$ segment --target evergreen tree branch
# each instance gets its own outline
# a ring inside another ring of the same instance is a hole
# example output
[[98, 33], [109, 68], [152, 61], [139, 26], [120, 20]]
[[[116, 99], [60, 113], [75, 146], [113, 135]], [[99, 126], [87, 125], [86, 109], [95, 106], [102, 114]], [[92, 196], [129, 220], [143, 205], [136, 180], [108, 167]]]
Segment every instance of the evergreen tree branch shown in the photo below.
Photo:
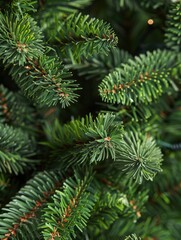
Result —
[[27, 183], [18, 193], [13, 199], [10, 203], [9, 203], [3, 208], [3, 212], [0, 216], [1, 221], [0, 222], [0, 237], [2, 240], [17, 239], [15, 240], [30, 239], [28, 240], [40, 239], [41, 235], [40, 231], [39, 231], [38, 227], [40, 223], [40, 214], [41, 210], [45, 205], [49, 199], [55, 192], [55, 190], [61, 188], [63, 179], [61, 172], [43, 172], [38, 174], [33, 178], [27, 182]]
[[73, 91], [77, 90], [77, 84], [75, 84], [73, 80], [68, 79], [71, 75], [68, 71], [63, 68], [60, 61], [57, 60], [57, 56], [53, 57], [48, 56], [42, 43], [43, 42], [41, 32], [32, 18], [28, 15], [24, 15], [22, 17], [9, 14], [5, 16], [1, 13], [0, 16], [0, 23], [3, 27], [0, 30], [0, 57], [7, 66], [11, 66], [10, 72], [13, 78], [21, 89], [30, 97], [40, 104], [45, 104], [51, 106], [60, 103], [64, 107], [75, 101], [78, 95]]
[[60, 56], [63, 58], [69, 58], [73, 63], [80, 62], [82, 57], [89, 57], [96, 53], [107, 53], [110, 49], [116, 45], [118, 40], [109, 24], [105, 23], [101, 20], [96, 19], [91, 17], [90, 19], [88, 15], [76, 14], [72, 14], [66, 18], [64, 22], [60, 20], [57, 24], [57, 29], [53, 26], [49, 29], [47, 29], [48, 38], [51, 43], [57, 44], [60, 51]]
[[75, 178], [70, 178], [65, 181], [63, 185], [63, 191], [56, 191], [52, 198], [53, 202], [48, 204], [46, 208], [44, 209], [44, 213], [42, 218], [44, 223], [42, 227], [44, 239], [48, 240], [52, 239], [53, 240], [59, 238], [63, 240], [72, 239], [76, 237], [76, 231], [83, 231], [90, 216], [94, 203], [93, 195], [90, 190], [89, 186], [91, 179], [90, 174], [86, 174], [83, 180], [79, 179], [81, 178], [75, 174]]
[[128, 176], [128, 177], [132, 177], [136, 182], [141, 183], [142, 183], [143, 179], [150, 180], [152, 181], [154, 176], [156, 175], [156, 173], [161, 171], [161, 162], [163, 161], [162, 156], [162, 154], [160, 148], [156, 146], [155, 142], [151, 137], [147, 136], [146, 136], [141, 139], [139, 135], [131, 132], [131, 133], [125, 135], [120, 149], [119, 150], [117, 158], [115, 163], [118, 168], [120, 163], [120, 166], [121, 170], [125, 172]]
[[171, 89], [174, 90], [178, 90], [178, 89], [172, 80], [171, 74], [171, 70], [177, 67], [178, 63], [177, 62], [175, 53], [168, 51], [164, 51], [158, 50], [151, 53], [149, 52], [145, 55], [141, 54], [138, 58], [136, 56], [134, 60], [129, 60], [127, 64], [122, 64], [120, 68], [118, 68], [103, 79], [103, 80], [99, 87], [99, 91], [103, 101], [114, 103], [121, 103], [125, 105], [137, 104], [144, 103], [149, 103], [154, 101], [159, 98], [162, 94], [167, 92]]
[[[99, 114], [95, 121], [90, 114], [85, 119], [79, 120], [75, 120], [66, 125], [62, 126], [56, 121], [53, 127], [54, 128], [50, 127], [46, 129], [48, 140], [44, 144], [50, 148], [53, 159], [60, 160], [62, 165], [67, 164], [63, 167], [68, 167], [69, 164], [94, 163], [104, 160], [108, 158], [115, 160], [116, 156], [116, 149], [120, 146], [123, 132], [123, 128], [121, 124], [118, 124], [114, 121], [116, 117], [112, 114]], [[67, 152], [67, 147], [70, 149]]]
[[4, 64], [8, 65], [10, 64], [14, 64], [22, 66], [26, 63], [28, 59], [32, 60], [37, 58], [44, 53], [43, 38], [41, 31], [34, 20], [30, 16], [26, 14], [22, 16], [11, 14], [9, 13], [4, 15], [0, 12], [0, 26], [1, 24], [0, 33], [0, 59], [2, 59]]
[[18, 85], [28, 96], [36, 101], [40, 106], [45, 104], [49, 106], [54, 106], [60, 103], [62, 107], [70, 106], [70, 103], [75, 102], [78, 96], [74, 91], [79, 89], [77, 85], [74, 80], [71, 80], [71, 73], [63, 67], [59, 61], [54, 57], [49, 57], [45, 55], [41, 55], [38, 59], [32, 61], [28, 60], [27, 64], [23, 67], [19, 66], [11, 66], [10, 73], [15, 81], [16, 81]]

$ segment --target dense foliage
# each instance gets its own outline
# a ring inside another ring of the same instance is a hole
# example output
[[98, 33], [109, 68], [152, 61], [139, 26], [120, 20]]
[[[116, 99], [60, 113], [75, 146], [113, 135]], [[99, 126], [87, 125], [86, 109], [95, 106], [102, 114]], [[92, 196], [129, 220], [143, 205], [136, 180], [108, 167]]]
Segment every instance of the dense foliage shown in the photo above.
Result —
[[181, 181], [180, 177], [181, 167], [180, 159], [181, 155], [181, 99], [181, 82], [181, 0], [174, 0], [103, 0], [99, 1], [89, 0], [12, 0], [8, 1], [0, 0], [0, 157], [0, 240], [33, 240], [37, 239], [54, 240], [63, 239], [105, 240], [109, 239], [120, 240], [180, 240], [181, 232]]

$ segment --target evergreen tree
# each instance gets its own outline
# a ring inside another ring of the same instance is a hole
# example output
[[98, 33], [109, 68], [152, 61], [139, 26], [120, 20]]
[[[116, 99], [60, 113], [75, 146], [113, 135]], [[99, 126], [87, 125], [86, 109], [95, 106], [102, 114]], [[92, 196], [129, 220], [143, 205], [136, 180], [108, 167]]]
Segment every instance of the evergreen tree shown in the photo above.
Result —
[[0, 240], [33, 240], [37, 239], [54, 240], [63, 239], [105, 240], [109, 239], [120, 240], [180, 240], [181, 232], [181, 181], [180, 177], [181, 167], [180, 159], [181, 155], [181, 102], [180, 98], [181, 82], [181, 0], [103, 0], [99, 1], [87, 0], [12, 0], [8, 1], [0, 0], [0, 172]]

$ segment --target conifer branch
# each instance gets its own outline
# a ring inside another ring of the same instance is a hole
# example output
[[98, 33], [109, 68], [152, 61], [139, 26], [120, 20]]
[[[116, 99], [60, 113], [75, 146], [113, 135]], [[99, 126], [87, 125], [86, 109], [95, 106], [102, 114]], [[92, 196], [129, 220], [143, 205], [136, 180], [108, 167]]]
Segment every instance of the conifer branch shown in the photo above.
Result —
[[82, 57], [89, 57], [96, 53], [107, 53], [110, 49], [116, 45], [118, 40], [109, 24], [105, 23], [101, 20], [96, 19], [94, 18], [90, 18], [89, 15], [76, 14], [72, 14], [66, 18], [64, 22], [60, 21], [56, 30], [47, 29], [47, 33], [51, 43], [57, 44], [60, 51], [60, 56], [63, 58], [69, 58], [74, 64], [78, 61], [79, 63]]
[[[62, 126], [56, 121], [53, 127], [50, 127], [46, 129], [48, 140], [44, 144], [50, 148], [52, 157], [55, 159], [61, 159], [61, 163], [66, 167], [70, 164], [84, 163], [95, 163], [104, 160], [108, 158], [115, 160], [116, 156], [116, 149], [120, 146], [123, 133], [123, 128], [121, 124], [115, 122], [115, 116], [112, 114], [99, 114], [95, 121], [90, 114], [85, 118], [81, 120], [75, 120], [66, 125]], [[67, 147], [69, 147], [69, 151], [67, 151]]]
[[155, 173], [162, 171], [161, 166], [161, 162], [163, 161], [162, 156], [162, 154], [160, 148], [156, 146], [155, 142], [150, 136], [146, 136], [141, 138], [138, 134], [134, 133], [130, 133], [125, 135], [120, 149], [119, 150], [118, 155], [116, 161], [116, 166], [119, 167], [119, 163], [122, 171], [124, 171], [128, 176], [133, 178], [136, 182], [141, 183], [142, 183], [143, 179], [150, 180], [152, 181], [154, 176], [157, 174]]
[[6, 205], [3, 209], [3, 213], [0, 214], [0, 237], [2, 240], [17, 239], [15, 240], [30, 239], [28, 240], [40, 239], [41, 235], [40, 230], [37, 228], [40, 223], [40, 214], [41, 210], [45, 205], [49, 199], [55, 192], [55, 190], [61, 188], [63, 179], [61, 172], [43, 172], [36, 175], [33, 179], [29, 180], [25, 186], [21, 189], [11, 202]]
[[178, 90], [177, 86], [173, 83], [170, 73], [175, 67], [176, 69], [178, 64], [177, 62], [175, 53], [168, 51], [164, 51], [158, 50], [151, 53], [149, 52], [145, 55], [141, 54], [138, 58], [136, 56], [134, 60], [129, 60], [127, 64], [122, 64], [120, 68], [118, 68], [103, 79], [103, 80], [99, 87], [99, 91], [103, 101], [114, 103], [121, 103], [125, 105], [137, 104], [144, 103], [149, 103], [154, 101], [160, 97], [163, 93], [167, 92], [172, 89], [171, 91]]
[[75, 176], [75, 180], [74, 178], [70, 178], [65, 181], [63, 185], [63, 191], [57, 191], [52, 198], [53, 202], [48, 204], [48, 205], [44, 210], [43, 219], [42, 217], [44, 223], [42, 227], [44, 239], [49, 240], [53, 240], [59, 238], [63, 240], [76, 238], [76, 231], [82, 231], [86, 225], [88, 218], [90, 217], [91, 211], [94, 205], [94, 201], [93, 196], [89, 189], [89, 185], [91, 180], [90, 175], [86, 175], [82, 181], [79, 176]]
[[44, 53], [43, 38], [41, 31], [34, 20], [27, 14], [23, 15], [23, 17], [18, 15], [16, 16], [10, 13], [3, 15], [0, 11], [0, 26], [1, 24], [0, 33], [0, 59], [2, 59], [4, 64], [8, 65], [10, 64], [14, 64], [22, 66], [27, 62], [27, 59], [35, 59]]
[[71, 80], [71, 73], [67, 70], [65, 70], [59, 61], [54, 57], [49, 57], [45, 55], [41, 55], [38, 59], [34, 60], [29, 60], [24, 67], [18, 66], [11, 66], [10, 73], [15, 81], [16, 81], [19, 87], [31, 98], [35, 100], [37, 104], [42, 105], [54, 106], [60, 103], [62, 107], [70, 106], [70, 103], [75, 102], [79, 95], [73, 92], [78, 89], [78, 84], [76, 84], [74, 80]]
[[15, 17], [12, 13], [5, 16], [1, 13], [0, 16], [0, 23], [2, 27], [0, 30], [0, 58], [3, 59], [4, 64], [11, 67], [10, 72], [13, 78], [21, 89], [31, 98], [41, 105], [45, 104], [49, 106], [55, 105], [59, 103], [64, 107], [75, 101], [78, 95], [73, 92], [79, 88], [74, 82], [74, 80], [68, 79], [71, 75], [68, 71], [64, 69], [57, 57], [49, 57], [45, 51], [42, 38], [43, 38], [40, 30], [36, 23], [29, 15], [17, 16]]

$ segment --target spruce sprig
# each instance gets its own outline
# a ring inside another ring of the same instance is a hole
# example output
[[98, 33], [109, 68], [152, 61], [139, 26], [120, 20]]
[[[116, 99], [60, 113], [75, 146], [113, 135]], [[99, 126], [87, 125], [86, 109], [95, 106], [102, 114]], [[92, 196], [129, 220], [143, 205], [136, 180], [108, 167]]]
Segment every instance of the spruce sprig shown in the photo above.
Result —
[[171, 70], [178, 68], [177, 55], [173, 52], [165, 50], [157, 50], [152, 52], [147, 52], [146, 54], [142, 54], [138, 57], [136, 56], [134, 60], [129, 59], [128, 63], [122, 65], [103, 79], [103, 80], [99, 87], [99, 91], [101, 96], [104, 101], [112, 103], [121, 103], [124, 105], [138, 104], [155, 102], [162, 94], [167, 92], [171, 90], [173, 91], [178, 89], [174, 83], [171, 76]]
[[48, 51], [43, 43], [43, 37], [40, 29], [32, 17], [27, 14], [15, 16], [13, 13], [4, 15], [0, 12], [0, 24], [3, 26], [0, 30], [0, 59], [3, 59], [3, 63], [10, 68], [10, 73], [15, 81], [28, 97], [31, 97], [38, 104], [51, 106], [60, 103], [64, 107], [75, 101], [76, 101], [78, 95], [73, 92], [78, 89], [78, 85], [74, 83], [74, 80], [70, 79], [71, 73], [64, 69], [56, 54], [53, 57], [48, 55]]
[[136, 133], [131, 132], [129, 133], [124, 135], [124, 136], [121, 147], [119, 150], [118, 155], [116, 161], [116, 165], [118, 168], [120, 163], [120, 170], [124, 171], [127, 175], [129, 177], [135, 179], [136, 182], [141, 183], [142, 183], [143, 179], [150, 180], [152, 181], [154, 176], [159, 172], [162, 171], [161, 166], [163, 160], [162, 158], [162, 154], [160, 148], [156, 146], [156, 144], [152, 137], [148, 136], [141, 137]]
[[60, 57], [67, 59], [69, 58], [73, 63], [80, 62], [82, 57], [89, 57], [96, 53], [102, 53], [106, 54], [110, 49], [116, 45], [118, 40], [113, 30], [110, 25], [101, 20], [89, 17], [89, 15], [84, 15], [80, 14], [72, 14], [65, 19], [64, 21], [60, 20], [57, 25], [57, 29], [54, 29], [54, 26], [47, 30], [48, 38], [51, 43], [56, 44], [60, 52]]
[[[48, 142], [43, 143], [50, 148], [51, 154], [51, 158], [56, 159], [65, 167], [76, 164], [86, 164], [84, 163], [94, 164], [98, 162], [109, 158], [115, 161], [116, 157], [116, 150], [120, 145], [123, 134], [123, 128], [122, 124], [115, 123], [115, 116], [112, 114], [99, 114], [97, 118], [94, 121], [91, 115], [90, 115], [80, 120], [75, 120], [63, 126], [61, 126], [57, 120], [51, 128], [50, 126], [46, 128]], [[67, 146], [69, 146], [69, 151], [67, 151]]]
[[54, 171], [48, 172], [44, 171], [36, 175], [30, 180], [27, 183], [24, 187], [20, 189], [16, 196], [3, 208], [3, 211], [0, 215], [0, 237], [2, 240], [13, 239], [19, 240], [26, 239], [31, 240], [38, 239], [42, 239], [41, 231], [38, 228], [41, 222], [40, 217], [42, 209], [50, 198], [55, 192], [56, 189], [60, 189], [62, 186], [63, 177], [62, 173], [58, 171]]
[[76, 236], [76, 231], [83, 231], [91, 214], [91, 210], [93, 209], [94, 203], [93, 193], [89, 190], [89, 186], [91, 179], [89, 174], [85, 175], [84, 180], [75, 174], [75, 178], [70, 178], [65, 181], [63, 185], [63, 190], [61, 191], [57, 190], [55, 194], [53, 195], [52, 199], [52, 203], [48, 203], [47, 207], [44, 209], [44, 213], [42, 217], [43, 224], [41, 228], [42, 228], [43, 235], [45, 240], [52, 239], [63, 239], [61, 240], [74, 239]]

